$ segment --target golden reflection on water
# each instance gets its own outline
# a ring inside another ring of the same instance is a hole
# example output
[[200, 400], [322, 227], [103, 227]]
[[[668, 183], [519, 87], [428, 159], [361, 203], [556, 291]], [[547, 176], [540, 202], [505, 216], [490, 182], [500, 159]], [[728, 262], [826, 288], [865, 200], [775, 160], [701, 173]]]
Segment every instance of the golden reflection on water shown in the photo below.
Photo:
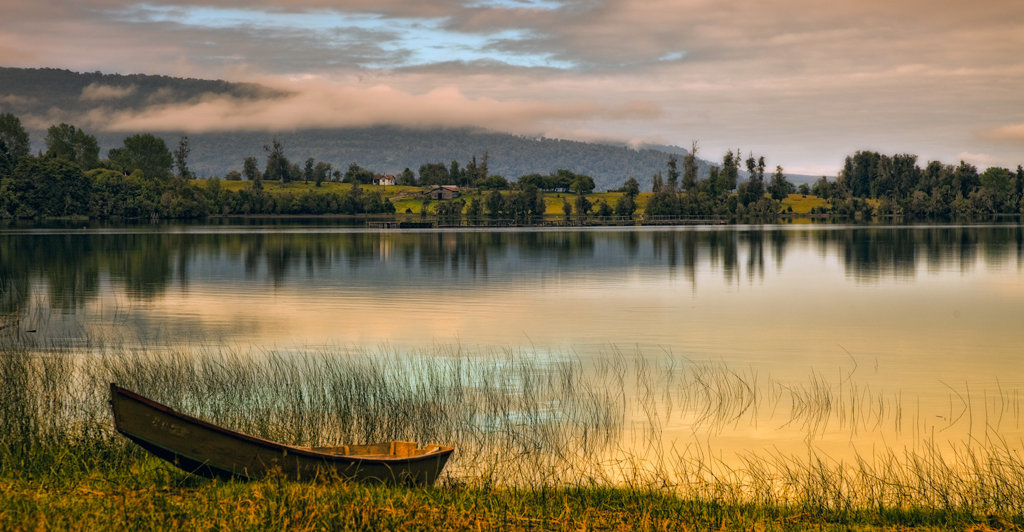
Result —
[[[1, 270], [15, 289], [7, 291], [3, 304], [37, 322], [42, 333], [57, 337], [78, 334], [137, 339], [142, 345], [177, 342], [312, 349], [324, 346], [421, 350], [435, 345], [458, 346], [477, 353], [525, 350], [543, 357], [576, 357], [594, 366], [615, 357], [640, 355], [652, 369], [628, 388], [633, 432], [653, 431], [666, 448], [697, 440], [724, 454], [755, 450], [819, 448], [834, 456], [871, 452], [874, 445], [915, 447], [933, 439], [956, 442], [993, 437], [1021, 440], [1020, 395], [1023, 388], [1024, 245], [1020, 226], [909, 228], [848, 227], [690, 228], [660, 230], [377, 233], [336, 231], [149, 234], [42, 235], [0, 233]], [[747, 376], [758, 389], [759, 404], [725, 423], [684, 406], [684, 384], [665, 375], [667, 360], [685, 376], [685, 369], [720, 365]], [[800, 399], [829, 403], [800, 408]]]

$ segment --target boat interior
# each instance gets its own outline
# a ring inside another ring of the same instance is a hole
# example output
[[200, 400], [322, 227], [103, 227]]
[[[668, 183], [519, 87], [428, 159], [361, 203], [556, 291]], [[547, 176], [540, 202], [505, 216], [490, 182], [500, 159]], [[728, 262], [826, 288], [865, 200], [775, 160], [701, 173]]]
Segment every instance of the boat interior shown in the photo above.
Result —
[[375, 444], [310, 447], [304, 448], [317, 452], [359, 457], [366, 458], [402, 458], [426, 455], [441, 450], [440, 445], [428, 445], [422, 448], [418, 447], [417, 442], [401, 441], [393, 441]]

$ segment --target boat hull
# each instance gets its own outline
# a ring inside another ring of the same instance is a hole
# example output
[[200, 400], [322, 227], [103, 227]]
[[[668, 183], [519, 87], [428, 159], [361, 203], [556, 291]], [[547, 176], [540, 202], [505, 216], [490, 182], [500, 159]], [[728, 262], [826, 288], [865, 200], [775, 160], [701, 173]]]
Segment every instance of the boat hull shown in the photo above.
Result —
[[409, 485], [430, 485], [435, 482], [453, 451], [451, 447], [439, 447], [415, 456], [362, 456], [287, 445], [233, 431], [182, 413], [111, 383], [111, 402], [116, 430], [151, 453], [190, 473], [212, 478], [256, 479], [276, 475], [295, 480], [339, 479]]

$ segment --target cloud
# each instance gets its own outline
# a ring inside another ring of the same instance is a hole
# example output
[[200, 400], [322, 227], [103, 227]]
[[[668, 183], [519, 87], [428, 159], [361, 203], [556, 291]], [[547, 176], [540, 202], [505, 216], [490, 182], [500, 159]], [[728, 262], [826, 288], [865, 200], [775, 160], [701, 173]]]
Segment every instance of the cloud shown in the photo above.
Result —
[[82, 0], [70, 3], [44, 0], [7, 5], [0, 21], [0, 64], [245, 80], [260, 75], [297, 76], [309, 74], [340, 81], [332, 88], [302, 87], [294, 96], [260, 105], [211, 97], [191, 104], [151, 108], [136, 114], [118, 113], [114, 100], [94, 100], [109, 107], [117, 127], [217, 127], [275, 128], [374, 123], [473, 125], [598, 138], [649, 139], [685, 146], [698, 138], [710, 158], [738, 145], [774, 156], [784, 165], [814, 168], [837, 164], [856, 149], [926, 153], [946, 161], [961, 152], [985, 153], [1015, 167], [1024, 116], [1020, 88], [1024, 83], [1024, 3], [1017, 0], [860, 0], [855, 2], [715, 0], [330, 0], [152, 0]]
[[32, 98], [11, 94], [7, 95], [0, 95], [0, 105], [4, 104], [8, 104], [16, 106], [22, 106], [30, 104], [36, 101]]
[[981, 137], [987, 140], [1002, 142], [1024, 143], [1024, 123], [1009, 124], [984, 130], [981, 134]]
[[418, 127], [479, 127], [524, 133], [535, 133], [561, 121], [594, 119], [623, 120], [648, 118], [659, 114], [659, 107], [648, 102], [632, 101], [617, 105], [604, 105], [582, 99], [568, 104], [526, 100], [500, 100], [484, 97], [471, 98], [454, 86], [439, 87], [424, 93], [415, 93], [380, 84], [366, 87], [352, 86], [316, 78], [297, 80], [263, 80], [271, 86], [287, 93], [282, 97], [256, 100], [209, 94], [195, 101], [170, 105], [154, 105], [139, 111], [119, 111], [106, 107], [94, 109], [81, 119], [90, 126], [110, 131], [176, 131], [199, 132], [239, 130], [260, 130], [277, 131], [313, 128], [353, 127], [385, 124]]
[[93, 101], [114, 100], [123, 98], [134, 94], [137, 90], [136, 85], [122, 86], [115, 86], [105, 85], [95, 82], [83, 88], [80, 99], [84, 101]]

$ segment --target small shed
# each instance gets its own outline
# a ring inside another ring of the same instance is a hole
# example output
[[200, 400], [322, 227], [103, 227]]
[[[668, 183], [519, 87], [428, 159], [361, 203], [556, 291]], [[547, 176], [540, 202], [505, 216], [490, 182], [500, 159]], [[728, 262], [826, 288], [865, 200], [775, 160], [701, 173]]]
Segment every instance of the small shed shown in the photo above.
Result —
[[433, 200], [448, 200], [456, 198], [460, 196], [461, 192], [458, 186], [451, 185], [434, 186], [428, 193], [428, 196]]

